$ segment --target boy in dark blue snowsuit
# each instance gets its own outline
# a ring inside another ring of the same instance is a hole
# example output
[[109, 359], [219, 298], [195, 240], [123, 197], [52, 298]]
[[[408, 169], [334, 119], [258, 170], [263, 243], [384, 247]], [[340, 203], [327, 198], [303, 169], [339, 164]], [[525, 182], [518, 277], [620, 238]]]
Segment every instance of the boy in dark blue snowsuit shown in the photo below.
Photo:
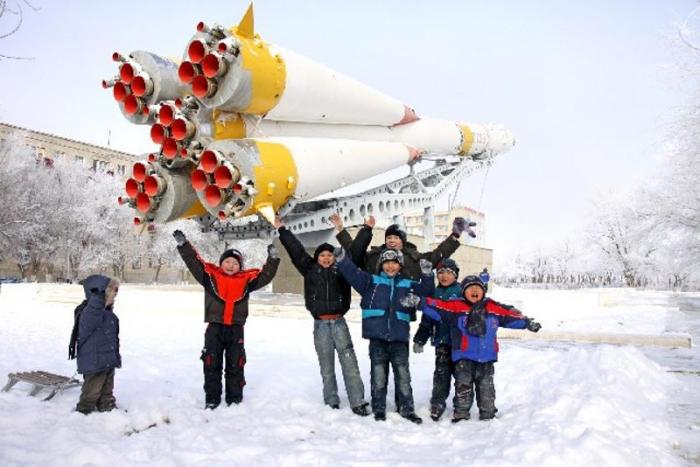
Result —
[[[433, 376], [433, 388], [430, 403], [430, 416], [432, 420], [438, 421], [446, 409], [446, 401], [450, 392], [452, 379], [454, 375], [455, 365], [451, 358], [451, 351], [450, 328], [446, 322], [434, 320], [423, 312], [418, 330], [413, 339], [414, 344], [413, 349], [415, 353], [421, 353], [429, 337], [435, 349], [435, 368]], [[444, 300], [459, 299], [461, 295], [461, 286], [457, 280], [459, 275], [459, 268], [454, 260], [448, 258], [440, 261], [436, 267], [438, 284], [432, 297]]]
[[116, 401], [113, 393], [115, 368], [121, 368], [121, 357], [119, 349], [119, 320], [112, 310], [119, 286], [119, 281], [102, 275], [91, 275], [82, 282], [86, 299], [85, 305], [80, 314], [78, 325], [77, 348], [77, 371], [85, 376], [76, 410], [86, 415], [96, 410], [101, 412], [110, 411], [116, 408]]
[[421, 270], [423, 274], [420, 283], [408, 279], [400, 275], [403, 258], [401, 251], [389, 249], [382, 252], [378, 259], [378, 270], [376, 274], [369, 274], [356, 267], [342, 249], [338, 247], [335, 251], [338, 268], [342, 275], [361, 296], [362, 320], [362, 337], [370, 340], [369, 351], [371, 366], [371, 402], [376, 421], [386, 420], [387, 377], [390, 363], [395, 374], [397, 383], [395, 389], [398, 393], [399, 414], [413, 423], [422, 423], [422, 419], [416, 415], [410, 379], [409, 361], [410, 308], [415, 307], [418, 303], [406, 303], [408, 296], [426, 296], [432, 293], [434, 286], [432, 274], [432, 264], [426, 260], [421, 260]]
[[436, 320], [447, 322], [450, 327], [452, 346], [452, 360], [456, 363], [455, 372], [455, 407], [453, 423], [469, 419], [469, 413], [475, 394], [481, 420], [493, 419], [497, 410], [495, 406], [494, 367], [498, 353], [497, 330], [499, 326], [516, 329], [527, 329], [535, 333], [541, 328], [540, 324], [523, 315], [513, 307], [504, 305], [485, 297], [485, 288], [478, 276], [468, 276], [462, 282], [462, 299], [445, 301], [433, 298], [427, 298], [422, 308], [423, 313]]

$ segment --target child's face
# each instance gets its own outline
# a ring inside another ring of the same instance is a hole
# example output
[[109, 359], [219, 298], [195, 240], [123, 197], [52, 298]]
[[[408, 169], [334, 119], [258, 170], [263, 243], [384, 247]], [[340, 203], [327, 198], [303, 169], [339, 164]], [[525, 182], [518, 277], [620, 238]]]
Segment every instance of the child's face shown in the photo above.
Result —
[[385, 274], [389, 277], [393, 277], [399, 273], [401, 267], [399, 263], [395, 261], [385, 261], [382, 265], [382, 269]]
[[331, 252], [327, 251], [322, 251], [318, 256], [317, 261], [320, 266], [324, 268], [327, 268], [333, 265], [335, 261], [334, 255]]
[[403, 242], [399, 236], [395, 235], [388, 235], [385, 240], [385, 244], [388, 248], [398, 250], [402, 250], [403, 246]]
[[483, 288], [478, 285], [470, 285], [465, 289], [464, 293], [464, 297], [468, 302], [472, 303], [476, 303], [480, 301], [484, 298], [484, 293]]
[[443, 287], [448, 287], [456, 282], [456, 278], [453, 273], [446, 270], [442, 270], [437, 273], [438, 284]]
[[221, 264], [221, 268], [224, 273], [228, 275], [233, 275], [240, 271], [240, 265], [237, 259], [232, 257], [227, 257]]

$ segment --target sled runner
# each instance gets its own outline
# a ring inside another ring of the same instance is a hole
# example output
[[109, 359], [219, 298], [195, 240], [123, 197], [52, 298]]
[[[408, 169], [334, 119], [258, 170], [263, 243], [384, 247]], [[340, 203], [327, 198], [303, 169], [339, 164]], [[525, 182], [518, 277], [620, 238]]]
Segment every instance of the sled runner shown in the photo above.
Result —
[[26, 382], [32, 384], [33, 387], [29, 395], [34, 396], [38, 394], [41, 390], [46, 389], [50, 391], [49, 395], [42, 400], [47, 401], [51, 399], [56, 395], [71, 387], [80, 386], [82, 383], [77, 379], [73, 377], [68, 377], [43, 371], [32, 371], [28, 372], [8, 373], [8, 383], [3, 387], [2, 392], [8, 392], [17, 382]]

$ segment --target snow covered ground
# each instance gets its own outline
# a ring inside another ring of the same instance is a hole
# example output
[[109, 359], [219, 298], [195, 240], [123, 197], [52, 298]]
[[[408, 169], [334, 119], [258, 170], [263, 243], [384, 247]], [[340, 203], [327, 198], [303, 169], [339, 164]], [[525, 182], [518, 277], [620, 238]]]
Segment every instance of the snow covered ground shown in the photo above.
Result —
[[[200, 352], [203, 343], [202, 298], [197, 289], [154, 288], [125, 285], [121, 287], [115, 310], [120, 317], [123, 369], [117, 370], [115, 392], [122, 411], [84, 416], [73, 411], [79, 389], [71, 389], [47, 403], [27, 395], [30, 387], [22, 383], [0, 397], [0, 465], [163, 465], [552, 465], [682, 465], [678, 433], [670, 424], [668, 408], [683, 383], [680, 376], [666, 371], [637, 348], [602, 345], [553, 345], [503, 340], [496, 375], [498, 419], [488, 422], [473, 420], [452, 426], [448, 414], [437, 424], [427, 418], [434, 356], [431, 350], [410, 357], [416, 409], [425, 422], [418, 427], [391, 413], [384, 424], [350, 413], [340, 377], [342, 408], [337, 412], [322, 404], [320, 379], [312, 338], [312, 320], [295, 312], [274, 317], [252, 315], [246, 327], [247, 384], [243, 404], [204, 412]], [[76, 286], [4, 285], [0, 294], [0, 376], [15, 371], [43, 370], [73, 375], [76, 364], [67, 360], [67, 343], [79, 290]], [[546, 327], [602, 332], [663, 333], [672, 307], [664, 294], [627, 291], [544, 291], [503, 289], [494, 291], [495, 298], [519, 305]], [[359, 323], [350, 325], [369, 398], [368, 343], [361, 338]]]

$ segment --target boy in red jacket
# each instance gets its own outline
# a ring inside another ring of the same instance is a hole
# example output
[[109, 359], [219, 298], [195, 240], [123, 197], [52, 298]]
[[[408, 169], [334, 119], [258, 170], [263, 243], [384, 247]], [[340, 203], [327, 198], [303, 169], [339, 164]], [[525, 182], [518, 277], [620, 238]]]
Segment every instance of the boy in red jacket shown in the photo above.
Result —
[[228, 405], [241, 402], [245, 383], [244, 370], [246, 359], [244, 344], [244, 327], [248, 314], [248, 294], [269, 284], [275, 275], [280, 262], [276, 248], [272, 245], [268, 245], [268, 258], [262, 269], [243, 269], [243, 256], [238, 250], [230, 249], [224, 251], [219, 260], [219, 266], [206, 262], [202, 259], [180, 230], [176, 230], [173, 235], [178, 244], [178, 252], [194, 277], [205, 289], [205, 320], [208, 324], [205, 333], [205, 342], [201, 357], [204, 364], [204, 384], [206, 409], [215, 409], [221, 403], [222, 385], [221, 379], [225, 361], [225, 400]]

